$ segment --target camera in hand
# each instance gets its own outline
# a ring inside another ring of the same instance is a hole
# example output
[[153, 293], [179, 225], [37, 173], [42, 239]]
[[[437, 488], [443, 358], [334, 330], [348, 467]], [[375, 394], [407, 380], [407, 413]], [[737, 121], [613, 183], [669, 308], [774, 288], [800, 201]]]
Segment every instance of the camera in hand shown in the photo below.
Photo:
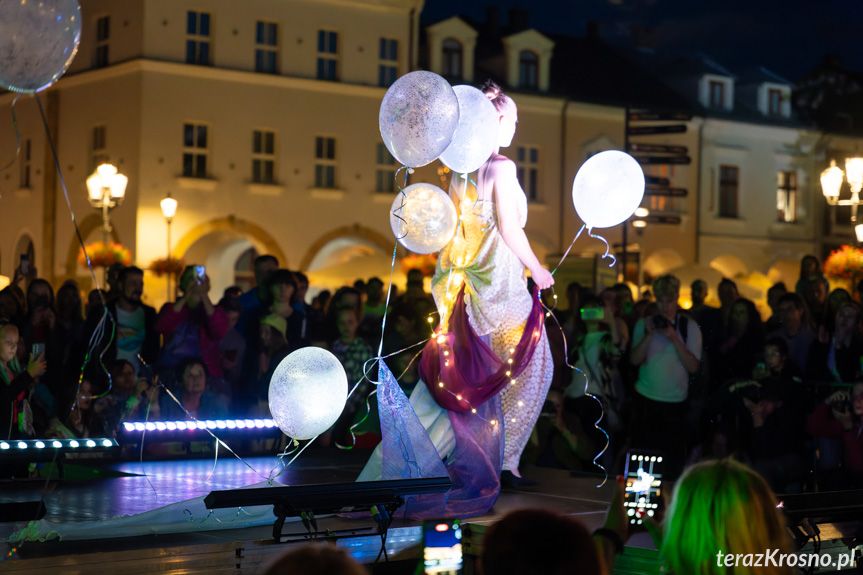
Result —
[[749, 400], [756, 403], [760, 401], [762, 396], [761, 392], [762, 390], [761, 385], [747, 385], [738, 389], [741, 397]]
[[652, 317], [653, 326], [655, 330], [664, 330], [672, 325], [670, 321], [666, 317], [661, 314], [657, 314]]

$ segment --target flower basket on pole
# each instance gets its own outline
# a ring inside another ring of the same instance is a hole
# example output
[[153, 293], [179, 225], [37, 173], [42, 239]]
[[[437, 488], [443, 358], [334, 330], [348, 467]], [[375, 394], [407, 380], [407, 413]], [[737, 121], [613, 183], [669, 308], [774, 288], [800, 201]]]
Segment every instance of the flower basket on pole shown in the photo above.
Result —
[[116, 263], [120, 263], [126, 266], [131, 265], [131, 252], [120, 243], [110, 242], [102, 242], [99, 241], [86, 244], [83, 250], [79, 250], [78, 261], [83, 267], [87, 268], [87, 261], [84, 249], [86, 249], [86, 254], [89, 255], [91, 265], [95, 268], [107, 268]]
[[835, 279], [843, 279], [853, 288], [863, 277], [863, 251], [859, 248], [848, 245], [843, 245], [840, 249], [832, 251], [825, 262], [824, 267], [825, 274], [828, 278]]

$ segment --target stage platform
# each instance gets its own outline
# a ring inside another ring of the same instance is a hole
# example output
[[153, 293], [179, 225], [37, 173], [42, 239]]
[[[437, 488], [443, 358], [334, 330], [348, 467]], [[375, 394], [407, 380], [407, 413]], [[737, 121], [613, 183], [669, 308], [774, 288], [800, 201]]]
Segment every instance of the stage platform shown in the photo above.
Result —
[[[222, 573], [245, 574], [262, 573], [267, 564], [302, 539], [306, 531], [300, 522], [285, 523], [283, 534], [297, 534], [289, 542], [275, 543], [272, 534], [273, 515], [263, 513], [256, 527], [232, 528], [229, 521], [210, 520], [205, 513], [182, 510], [186, 532], [125, 536], [119, 516], [140, 514], [207, 495], [210, 491], [232, 489], [259, 483], [278, 464], [275, 457], [252, 457], [244, 463], [232, 457], [221, 457], [214, 467], [214, 459], [109, 463], [96, 461], [68, 462], [66, 480], [0, 481], [0, 503], [39, 501], [43, 496], [47, 512], [45, 519], [73, 530], [64, 539], [10, 544], [7, 537], [27, 526], [27, 520], [12, 522], [0, 516], [0, 534], [5, 542], [0, 572], [36, 574], [84, 573], [88, 575], [152, 573]], [[465, 555], [478, 554], [484, 529], [510, 510], [539, 507], [578, 517], [592, 529], [601, 525], [612, 493], [611, 482], [598, 489], [599, 476], [578, 477], [561, 470], [527, 468], [524, 475], [540, 482], [537, 486], [504, 491], [490, 514], [465, 521]], [[279, 478], [279, 482], [289, 485], [353, 482], [368, 457], [369, 451], [318, 450], [305, 451]], [[371, 564], [379, 554], [381, 542], [372, 519], [351, 519], [327, 517], [318, 519], [319, 530], [336, 533], [336, 543], [361, 562]], [[420, 555], [422, 536], [420, 523], [396, 520], [390, 529], [386, 544], [391, 564], [374, 571], [391, 573], [412, 572]], [[645, 535], [634, 537], [616, 572], [657, 572], [656, 552]], [[88, 538], [89, 529], [116, 524], [107, 537]], [[209, 522], [211, 530], [188, 532], [188, 528]], [[465, 573], [471, 573], [472, 561], [468, 557]]]

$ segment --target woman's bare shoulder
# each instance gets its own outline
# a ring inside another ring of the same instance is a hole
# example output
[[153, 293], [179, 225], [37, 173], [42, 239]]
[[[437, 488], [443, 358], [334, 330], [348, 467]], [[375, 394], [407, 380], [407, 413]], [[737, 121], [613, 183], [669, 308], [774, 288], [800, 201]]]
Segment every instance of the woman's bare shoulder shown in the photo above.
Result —
[[515, 167], [515, 163], [510, 159], [504, 156], [495, 153], [490, 160], [489, 167], [490, 173], [505, 173], [509, 171], [514, 171]]

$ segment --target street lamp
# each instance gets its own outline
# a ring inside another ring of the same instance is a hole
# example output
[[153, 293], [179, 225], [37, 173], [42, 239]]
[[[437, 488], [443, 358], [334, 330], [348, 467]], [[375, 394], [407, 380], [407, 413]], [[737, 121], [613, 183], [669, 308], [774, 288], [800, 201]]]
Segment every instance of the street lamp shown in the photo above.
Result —
[[[649, 214], [649, 209], [642, 207], [638, 207], [633, 214], [633, 218], [625, 220], [622, 224], [622, 234], [621, 271], [619, 274], [619, 281], [626, 282], [627, 249], [628, 237], [627, 233], [629, 221], [636, 230], [637, 237], [641, 239], [643, 229], [648, 225], [645, 219]], [[641, 283], [641, 260], [642, 254], [639, 252], [639, 262], [638, 266], [639, 270], [639, 287]]]
[[116, 167], [110, 164], [102, 164], [96, 170], [86, 181], [91, 206], [102, 211], [102, 222], [103, 242], [107, 244], [112, 230], [109, 217], [109, 211], [122, 204], [128, 182], [128, 178], [118, 172]]
[[[863, 188], [863, 158], [859, 157], [845, 159], [845, 172], [836, 166], [835, 160], [831, 160], [831, 166], [823, 171], [820, 177], [823, 195], [830, 206], [852, 206], [851, 222], [857, 222], [857, 209], [861, 202], [860, 193]], [[840, 200], [839, 197], [844, 177], [847, 181], [851, 190], [851, 200]], [[863, 240], [863, 224], [859, 224], [854, 227], [859, 242]]]
[[[172, 199], [169, 192], [165, 198], [161, 200], [160, 204], [162, 212], [166, 220], [167, 228], [167, 256], [166, 263], [169, 269], [170, 268], [171, 248], [171, 236], [170, 232], [171, 228], [171, 222], [176, 213], [178, 203], [176, 199]], [[169, 302], [171, 299], [171, 274], [170, 269], [169, 270], [167, 274], [168, 279], [167, 283], [168, 297]]]

